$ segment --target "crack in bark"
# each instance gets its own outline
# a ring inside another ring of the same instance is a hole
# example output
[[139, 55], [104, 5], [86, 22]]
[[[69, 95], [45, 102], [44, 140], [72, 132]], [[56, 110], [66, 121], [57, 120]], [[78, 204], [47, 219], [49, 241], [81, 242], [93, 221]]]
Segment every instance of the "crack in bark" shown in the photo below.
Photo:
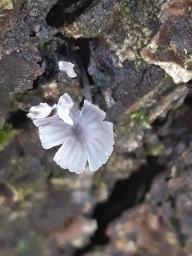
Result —
[[118, 181], [114, 187], [110, 196], [107, 201], [103, 203], [99, 203], [96, 207], [94, 212], [92, 218], [97, 220], [98, 228], [95, 233], [91, 239], [90, 243], [86, 246], [76, 251], [73, 256], [82, 256], [86, 253], [91, 251], [96, 246], [101, 245], [105, 245], [109, 243], [109, 239], [106, 235], [106, 231], [109, 224], [114, 220], [120, 216], [123, 212], [136, 206], [140, 204], [145, 200], [145, 196], [150, 189], [153, 180], [157, 175], [165, 170], [165, 167], [158, 163], [158, 158], [154, 157], [147, 157], [147, 164], [140, 167], [138, 171], [134, 173], [128, 178], [122, 181]]

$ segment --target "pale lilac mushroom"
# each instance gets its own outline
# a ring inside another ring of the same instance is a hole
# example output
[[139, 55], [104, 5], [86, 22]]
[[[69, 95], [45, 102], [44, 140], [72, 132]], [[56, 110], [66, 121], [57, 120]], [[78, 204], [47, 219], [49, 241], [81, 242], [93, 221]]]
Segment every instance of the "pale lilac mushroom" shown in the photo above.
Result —
[[67, 73], [67, 74], [70, 78], [74, 78], [78, 76], [77, 75], [74, 70], [75, 65], [73, 63], [65, 61], [59, 61], [58, 64], [59, 70]]
[[60, 145], [61, 146], [54, 156], [54, 161], [62, 168], [79, 174], [84, 172], [88, 163], [90, 170], [94, 172], [107, 162], [113, 150], [114, 139], [113, 130], [113, 124], [104, 120], [106, 116], [105, 112], [95, 105], [86, 100], [85, 100], [81, 111], [73, 101], [67, 93], [59, 98], [58, 104], [51, 107], [45, 103], [41, 103], [40, 105], [31, 107], [29, 111], [28, 116], [39, 129], [39, 135], [43, 148], [48, 149]]

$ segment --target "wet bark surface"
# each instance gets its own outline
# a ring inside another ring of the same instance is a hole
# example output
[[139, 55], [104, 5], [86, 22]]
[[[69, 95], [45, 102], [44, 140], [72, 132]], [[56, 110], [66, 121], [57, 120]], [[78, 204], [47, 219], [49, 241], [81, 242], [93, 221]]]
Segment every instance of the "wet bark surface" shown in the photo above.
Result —
[[[192, 176], [191, 172], [192, 162], [192, 126], [191, 122], [192, 98], [191, 88], [192, 68], [192, 0], [122, 0], [118, 1], [108, 0], [48, 0], [41, 1], [29, 0], [0, 0], [0, 190], [0, 255], [7, 256], [39, 255], [46, 256], [78, 256], [82, 255], [129, 256], [189, 256], [192, 251]], [[80, 176], [61, 169], [52, 161], [56, 149], [46, 150], [42, 149], [36, 130], [26, 116], [30, 107], [41, 102], [54, 104], [63, 93], [68, 92], [80, 105], [86, 96], [85, 86], [90, 86], [93, 102], [107, 112], [107, 119], [114, 123], [115, 139], [114, 151], [108, 163], [95, 173], [86, 173]], [[76, 78], [69, 78], [66, 73], [59, 70], [58, 65], [59, 60], [71, 61], [75, 66]]]

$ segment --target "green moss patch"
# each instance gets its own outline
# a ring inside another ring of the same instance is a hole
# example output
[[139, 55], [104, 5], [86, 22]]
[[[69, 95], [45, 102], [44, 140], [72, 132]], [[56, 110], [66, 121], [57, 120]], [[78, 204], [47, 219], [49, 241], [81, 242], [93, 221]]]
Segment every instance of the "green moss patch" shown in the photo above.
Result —
[[6, 124], [1, 130], [0, 128], [0, 151], [4, 149], [4, 147], [8, 145], [10, 141], [13, 137], [13, 133], [12, 128], [10, 124]]

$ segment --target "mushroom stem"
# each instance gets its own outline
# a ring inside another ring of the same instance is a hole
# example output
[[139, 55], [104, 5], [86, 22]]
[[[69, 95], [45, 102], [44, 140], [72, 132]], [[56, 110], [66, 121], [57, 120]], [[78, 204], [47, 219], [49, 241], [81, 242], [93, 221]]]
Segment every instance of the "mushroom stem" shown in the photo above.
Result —
[[89, 83], [87, 75], [85, 70], [83, 66], [82, 70], [83, 68], [84, 72], [83, 74], [82, 72], [82, 76], [83, 90], [83, 94], [86, 99], [90, 102], [92, 103], [93, 102], [92, 98], [91, 87]]
[[80, 57], [78, 56], [77, 56], [79, 67], [81, 75], [82, 87], [83, 87], [82, 91], [85, 98], [87, 100], [92, 103], [93, 102], [92, 97], [91, 88], [88, 78], [87, 73], [85, 69], [84, 65]]

